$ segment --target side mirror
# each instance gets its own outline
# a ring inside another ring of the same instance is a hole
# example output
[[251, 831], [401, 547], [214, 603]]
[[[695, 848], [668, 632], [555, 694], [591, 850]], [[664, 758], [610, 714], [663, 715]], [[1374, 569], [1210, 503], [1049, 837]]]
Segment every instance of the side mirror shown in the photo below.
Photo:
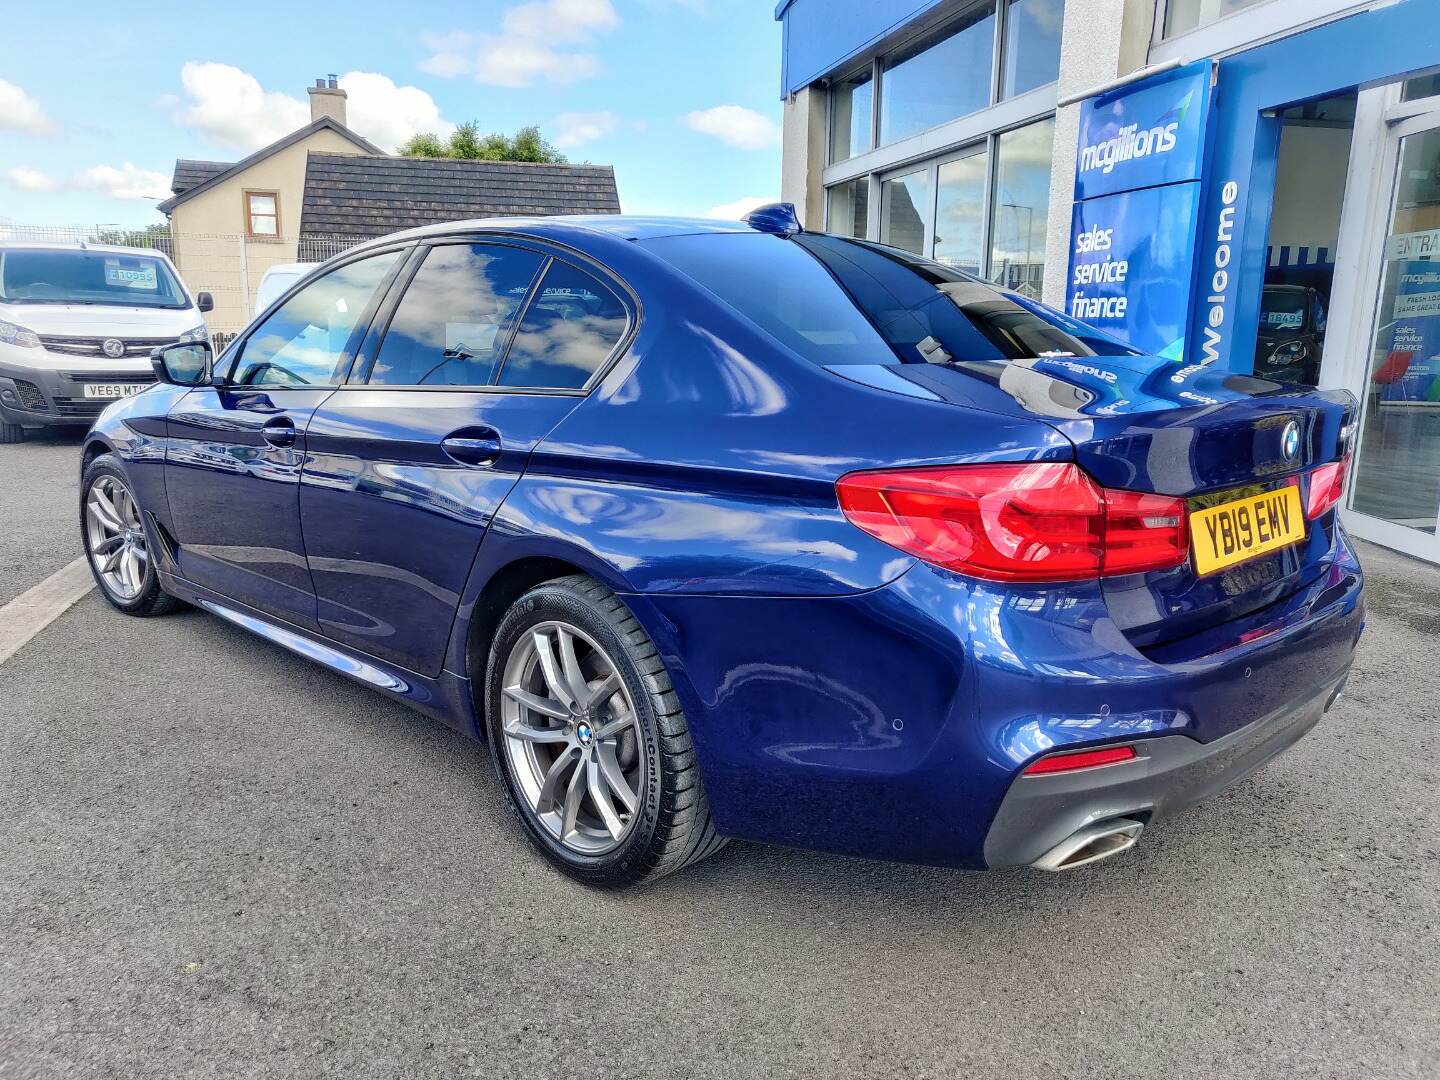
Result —
[[151, 361], [156, 377], [159, 381], [175, 385], [191, 387], [207, 383], [210, 379], [213, 358], [209, 342], [199, 341], [158, 347], [151, 351]]
[[212, 311], [214, 307], [213, 297], [211, 293], [202, 291], [196, 295], [196, 305], [199, 312], [204, 313]]

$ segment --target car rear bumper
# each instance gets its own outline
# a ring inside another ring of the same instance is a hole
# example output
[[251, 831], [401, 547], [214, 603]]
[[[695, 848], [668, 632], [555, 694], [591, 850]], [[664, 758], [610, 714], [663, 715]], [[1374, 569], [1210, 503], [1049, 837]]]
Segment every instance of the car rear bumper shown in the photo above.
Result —
[[[1029, 863], [1087, 819], [1136, 813], [1147, 819], [1189, 804], [1242, 777], [1309, 730], [1349, 671], [1364, 618], [1361, 570], [1338, 527], [1324, 566], [1314, 580], [1282, 603], [1207, 633], [1203, 649], [1176, 661], [1151, 659], [1130, 644], [1111, 618], [1095, 583], [1023, 589], [996, 588], [920, 564], [886, 587], [850, 596], [815, 598], [755, 598], [631, 594], [625, 598], [661, 650], [688, 718], [716, 829], [737, 838], [867, 857], [976, 868]], [[1104, 790], [1053, 802], [1010, 795], [1028, 764], [1044, 754], [1119, 743], [1133, 744], [1146, 758], [1130, 772], [1137, 782], [1108, 801]], [[1026, 843], [1024, 828], [1042, 829], [1042, 838]]]
[[1147, 824], [1160, 817], [1194, 805], [1241, 781], [1310, 731], [1338, 697], [1347, 676], [1342, 675], [1313, 690], [1310, 694], [1207, 744], [1181, 734], [1139, 740], [1133, 744], [1139, 756], [1129, 761], [1073, 772], [1016, 777], [995, 815], [984, 844], [985, 862], [990, 867], [1033, 865], [1081, 830], [1119, 818]]

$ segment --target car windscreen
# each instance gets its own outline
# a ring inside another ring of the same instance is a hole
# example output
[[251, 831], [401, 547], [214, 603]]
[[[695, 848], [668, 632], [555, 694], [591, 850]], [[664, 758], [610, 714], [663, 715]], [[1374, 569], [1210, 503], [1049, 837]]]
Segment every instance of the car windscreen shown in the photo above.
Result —
[[999, 361], [1059, 355], [1127, 355], [1135, 350], [1063, 315], [952, 268], [881, 245], [822, 234], [804, 233], [788, 238], [758, 232], [690, 235], [647, 240], [647, 247], [802, 356], [823, 367], [852, 364]]
[[101, 251], [39, 250], [18, 249], [0, 252], [0, 300], [28, 303], [85, 304], [172, 308], [189, 307], [189, 301], [175, 277], [163, 260], [152, 256]]

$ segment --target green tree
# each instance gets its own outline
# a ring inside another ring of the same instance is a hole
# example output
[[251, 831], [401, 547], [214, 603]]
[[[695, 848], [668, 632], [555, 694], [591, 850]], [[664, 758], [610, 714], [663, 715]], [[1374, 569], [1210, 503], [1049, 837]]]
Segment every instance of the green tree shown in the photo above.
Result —
[[445, 143], [435, 133], [420, 133], [412, 136], [398, 151], [404, 156], [419, 157], [442, 157], [447, 156]]
[[482, 160], [564, 163], [567, 159], [545, 140], [537, 126], [524, 127], [511, 136], [495, 133], [482, 136], [475, 121], [460, 124], [447, 140], [433, 133], [416, 133], [399, 150], [400, 155], [416, 157], [434, 157]]
[[147, 248], [154, 248], [173, 256], [173, 246], [170, 233], [170, 226], [167, 222], [150, 224], [141, 228], [120, 228], [98, 229], [94, 236], [94, 242], [102, 244]]

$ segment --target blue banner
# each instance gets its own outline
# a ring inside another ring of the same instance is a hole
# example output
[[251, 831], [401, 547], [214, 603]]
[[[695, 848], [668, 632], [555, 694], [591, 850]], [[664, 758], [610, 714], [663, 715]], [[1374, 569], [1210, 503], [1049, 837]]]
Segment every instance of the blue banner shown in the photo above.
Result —
[[1081, 109], [1066, 310], [1073, 317], [1083, 320], [1150, 354], [1182, 362], [1191, 325], [1200, 183], [1205, 164], [1206, 130], [1211, 100], [1211, 63], [1207, 59], [1085, 100]]
[[1207, 59], [1086, 100], [1081, 109], [1074, 198], [1078, 201], [1112, 193], [1200, 179], [1204, 163], [1205, 131], [1211, 102], [1211, 62]]
[[1075, 205], [1072, 221], [1070, 277], [1067, 288], [1067, 314], [1121, 338], [1142, 351], [1178, 361], [1183, 357], [1194, 255], [1198, 189], [1197, 184], [1178, 184], [1097, 198]]

